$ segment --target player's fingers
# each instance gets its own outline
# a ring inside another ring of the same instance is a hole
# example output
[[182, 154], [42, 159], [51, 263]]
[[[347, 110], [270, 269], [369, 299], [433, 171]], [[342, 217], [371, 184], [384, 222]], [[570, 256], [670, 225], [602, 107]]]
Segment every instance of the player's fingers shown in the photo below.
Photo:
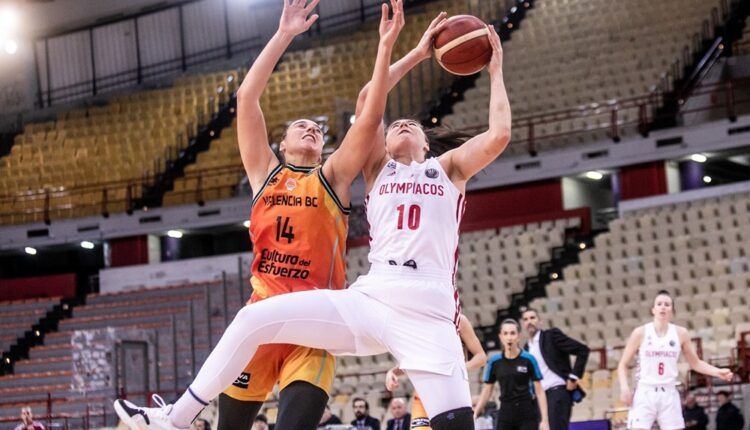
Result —
[[308, 29], [318, 20], [319, 16], [318, 14], [312, 14], [305, 22], [305, 28]]
[[443, 17], [432, 30], [432, 33], [436, 33], [444, 27], [447, 23], [447, 18]]
[[305, 9], [308, 13], [314, 10], [315, 8], [318, 4], [320, 0], [312, 0], [305, 8]]
[[384, 22], [388, 20], [388, 5], [385, 3], [384, 2], [381, 6], [381, 22]]

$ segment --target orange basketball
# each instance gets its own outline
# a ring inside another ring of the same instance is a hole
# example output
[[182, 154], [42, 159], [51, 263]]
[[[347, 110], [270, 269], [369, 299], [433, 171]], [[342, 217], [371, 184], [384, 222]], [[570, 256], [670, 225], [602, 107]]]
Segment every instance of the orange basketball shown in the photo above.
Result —
[[478, 18], [470, 15], [458, 15], [447, 19], [443, 28], [434, 36], [433, 47], [436, 59], [443, 68], [451, 73], [461, 76], [470, 75], [481, 71], [490, 61], [492, 54], [492, 47], [487, 37], [488, 31], [485, 23]]

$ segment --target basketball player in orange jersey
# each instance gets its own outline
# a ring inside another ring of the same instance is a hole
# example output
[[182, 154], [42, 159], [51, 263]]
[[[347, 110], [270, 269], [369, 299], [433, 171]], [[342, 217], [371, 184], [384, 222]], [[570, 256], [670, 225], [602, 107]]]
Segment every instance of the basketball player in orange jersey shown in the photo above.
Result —
[[[471, 354], [472, 358], [466, 362], [466, 368], [469, 371], [481, 368], [487, 360], [487, 356], [477, 336], [469, 319], [462, 313], [459, 318], [459, 336], [467, 352]], [[415, 430], [431, 430], [430, 423], [421, 400], [416, 392], [412, 401], [411, 414], [411, 422], [410, 429]], [[391, 392], [399, 388], [399, 377], [405, 373], [397, 366], [387, 372], [385, 380], [385, 386]], [[409, 430], [405, 428], [402, 430]]]
[[[460, 310], [455, 282], [459, 229], [465, 203], [464, 195], [467, 182], [502, 153], [510, 141], [511, 113], [503, 79], [501, 42], [494, 28], [488, 27], [488, 39], [493, 49], [488, 68], [491, 86], [487, 130], [437, 157], [427, 158], [432, 140], [419, 124], [411, 120], [398, 120], [388, 128], [385, 140], [375, 131], [365, 137], [370, 149], [363, 154], [367, 217], [370, 228], [370, 271], [344, 290], [321, 289], [278, 295], [249, 305], [240, 310], [188, 388], [173, 405], [145, 408], [120, 399], [114, 403], [119, 416], [134, 430], [163, 430], [186, 429], [205, 404], [229, 387], [261, 345], [285, 343], [323, 349], [338, 355], [366, 356], [390, 352], [420, 393], [433, 430], [472, 430], [474, 426], [467, 372], [457, 327]], [[382, 32], [376, 67], [359, 119], [378, 128], [385, 110], [387, 90], [395, 74], [381, 61], [389, 58], [395, 31]], [[377, 124], [370, 124], [369, 110], [376, 110], [381, 115]], [[384, 5], [382, 23], [389, 28], [388, 8]], [[401, 11], [401, 0], [394, 0], [396, 10]]]
[[[620, 386], [622, 402], [631, 407], [628, 416], [628, 429], [651, 429], [653, 424], [657, 422], [661, 430], [675, 430], [685, 428], [680, 395], [676, 387], [678, 380], [678, 362], [680, 354], [684, 354], [687, 361], [693, 371], [709, 376], [716, 377], [728, 382], [732, 380], [733, 374], [730, 369], [714, 367], [700, 359], [693, 348], [691, 339], [686, 328], [671, 324], [674, 313], [673, 299], [667, 291], [661, 289], [655, 298], [652, 309], [653, 321], [635, 329], [628, 340], [617, 368]], [[638, 378], [635, 393], [631, 392], [628, 380], [628, 364], [638, 352]]]

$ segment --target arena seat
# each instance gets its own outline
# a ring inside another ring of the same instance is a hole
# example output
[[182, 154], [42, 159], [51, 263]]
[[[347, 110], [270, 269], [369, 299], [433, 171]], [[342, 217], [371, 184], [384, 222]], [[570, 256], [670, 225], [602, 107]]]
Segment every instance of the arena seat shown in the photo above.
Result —
[[[575, 108], [589, 111], [589, 116], [535, 125], [535, 137], [578, 131], [577, 135], [537, 141], [537, 149], [555, 149], [606, 137], [606, 129], [584, 133], [588, 129], [610, 125], [611, 118], [610, 102], [647, 94], [656, 87], [673, 62], [681, 55], [683, 47], [692, 45], [691, 36], [701, 30], [701, 23], [710, 17], [711, 9], [720, 7], [720, 0], [672, 0], [656, 2], [641, 0], [613, 3], [607, 0], [576, 2], [553, 0], [538, 2], [528, 11], [519, 31], [513, 33], [512, 39], [504, 43], [504, 78], [515, 120], [512, 141], [521, 142], [527, 138], [528, 128], [517, 126], [521, 117]], [[489, 76], [485, 70], [472, 88], [464, 92], [464, 99], [453, 106], [454, 113], [445, 117], [443, 123], [454, 128], [482, 129], [488, 122]], [[618, 122], [637, 120], [637, 110], [619, 111]], [[508, 154], [521, 154], [527, 150], [524, 143], [508, 147]]]
[[[609, 223], [609, 231], [596, 237], [594, 246], [580, 253], [580, 263], [566, 267], [562, 279], [548, 284], [547, 297], [534, 300], [529, 306], [539, 309], [549, 325], [562, 327], [572, 337], [583, 340], [593, 348], [606, 348], [607, 366], [611, 369], [620, 358], [621, 348], [634, 328], [648, 321], [654, 297], [663, 288], [675, 297], [676, 323], [687, 327], [694, 338], [700, 338], [704, 360], [723, 359], [733, 356], [740, 334], [750, 326], [750, 309], [746, 292], [750, 289], [750, 216], [750, 194], [738, 193], [632, 211]], [[593, 372], [595, 392], [575, 409], [587, 409], [576, 413], [585, 416], [603, 418], [606, 410], [619, 406], [618, 383], [614, 374], [606, 383], [605, 370], [595, 370], [602, 364], [598, 354], [592, 354], [588, 371]]]
[[16, 343], [17, 339], [24, 336], [25, 332], [28, 331], [56, 305], [60, 303], [60, 297], [46, 298], [11, 301], [0, 302], [0, 330], [2, 333], [0, 336], [0, 352], [8, 351], [11, 346]]

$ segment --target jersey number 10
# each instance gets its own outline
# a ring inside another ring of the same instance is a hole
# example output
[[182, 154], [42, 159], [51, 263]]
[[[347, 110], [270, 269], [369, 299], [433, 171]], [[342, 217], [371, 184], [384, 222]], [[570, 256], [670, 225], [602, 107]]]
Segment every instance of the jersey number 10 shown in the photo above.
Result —
[[[411, 205], [408, 210], [408, 214], [407, 225], [410, 230], [417, 230], [420, 224], [421, 212], [421, 207], [418, 205]], [[397, 206], [398, 216], [398, 220], [397, 227], [400, 231], [404, 229], [405, 205], [401, 205]]]

